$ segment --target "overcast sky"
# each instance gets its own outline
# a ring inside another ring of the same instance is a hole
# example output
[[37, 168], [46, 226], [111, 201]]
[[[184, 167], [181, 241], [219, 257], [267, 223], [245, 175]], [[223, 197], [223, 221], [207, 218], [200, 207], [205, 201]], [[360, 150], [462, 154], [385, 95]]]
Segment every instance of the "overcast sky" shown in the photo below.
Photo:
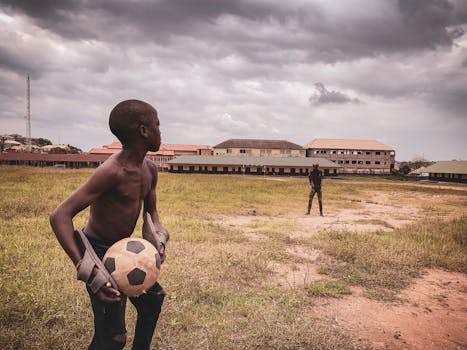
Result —
[[433, 160], [467, 159], [467, 0], [347, 0], [343, 1], [309, 0], [200, 0], [34, 0], [0, 0], [0, 133], [26, 133], [26, 74], [31, 74], [32, 137], [46, 137], [55, 143], [69, 143], [85, 150], [115, 141], [107, 125], [110, 110], [121, 100], [136, 98], [150, 103], [158, 110], [164, 143], [217, 144], [229, 138], [283, 139], [302, 145], [316, 138], [376, 139], [394, 148], [399, 161], [421, 156]]

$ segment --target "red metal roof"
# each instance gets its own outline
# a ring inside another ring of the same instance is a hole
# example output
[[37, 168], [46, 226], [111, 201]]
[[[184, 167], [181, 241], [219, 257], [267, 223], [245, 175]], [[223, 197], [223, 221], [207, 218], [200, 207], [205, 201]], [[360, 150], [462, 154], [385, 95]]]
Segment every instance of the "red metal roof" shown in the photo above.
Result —
[[[174, 155], [177, 151], [182, 152], [190, 151], [195, 152], [200, 149], [208, 149], [212, 150], [211, 146], [205, 145], [181, 144], [161, 144], [159, 151], [155, 153], [153, 152], [148, 152], [149, 155]], [[88, 153], [97, 154], [110, 154], [117, 153], [123, 148], [120, 142], [116, 141], [108, 145], [105, 145], [101, 148], [92, 148]]]

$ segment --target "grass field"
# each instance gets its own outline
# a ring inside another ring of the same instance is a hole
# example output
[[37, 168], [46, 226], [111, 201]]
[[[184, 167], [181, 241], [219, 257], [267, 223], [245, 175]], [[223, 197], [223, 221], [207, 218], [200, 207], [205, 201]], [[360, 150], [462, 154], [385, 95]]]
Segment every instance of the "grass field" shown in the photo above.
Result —
[[[171, 233], [167, 259], [162, 269], [161, 283], [168, 292], [153, 343], [154, 349], [361, 349], [368, 345], [354, 342], [344, 330], [311, 317], [309, 311], [325, 298], [336, 298], [350, 293], [353, 286], [364, 288], [367, 297], [383, 301], [395, 301], [400, 290], [411, 284], [424, 268], [433, 267], [467, 273], [467, 191], [453, 186], [420, 186], [414, 182], [380, 178], [346, 178], [342, 180], [324, 180], [325, 213], [351, 208], [364, 210], [362, 202], [370, 203], [377, 195], [386, 194], [386, 201], [402, 208], [411, 205], [417, 208], [420, 217], [409, 225], [396, 227], [376, 217], [365, 222], [383, 225], [388, 231], [359, 232], [350, 230], [325, 230], [313, 235], [296, 237], [290, 234], [305, 211], [309, 188], [306, 179], [244, 176], [188, 175], [161, 173], [159, 181], [157, 201], [161, 220]], [[0, 308], [0, 349], [83, 349], [92, 337], [92, 316], [87, 295], [81, 282], [76, 281], [73, 266], [55, 239], [48, 222], [48, 215], [55, 207], [89, 177], [91, 170], [62, 170], [2, 166], [0, 170], [0, 294], [3, 298]], [[321, 281], [304, 283], [301, 287], [286, 288], [268, 282], [274, 272], [272, 266], [298, 260], [287, 252], [286, 246], [299, 246], [306, 250], [319, 250], [322, 254], [318, 268], [323, 277]], [[245, 216], [253, 209], [259, 214], [247, 227], [261, 234], [262, 240], [253, 240], [242, 227], [222, 222], [228, 218]], [[130, 305], [127, 315], [128, 345], [132, 342], [135, 313]], [[75, 226], [80, 227], [86, 223], [87, 211], [75, 217]], [[140, 237], [141, 225], [139, 221], [135, 235]]]

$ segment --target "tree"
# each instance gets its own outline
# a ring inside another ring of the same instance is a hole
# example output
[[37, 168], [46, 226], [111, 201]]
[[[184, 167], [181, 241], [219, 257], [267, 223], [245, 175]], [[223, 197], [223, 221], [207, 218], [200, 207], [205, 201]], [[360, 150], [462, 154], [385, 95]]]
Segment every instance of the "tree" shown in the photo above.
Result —
[[52, 154], [67, 154], [68, 152], [67, 150], [60, 147], [55, 147], [51, 149], [49, 153]]
[[37, 138], [32, 140], [34, 141], [36, 145], [41, 146], [52, 145], [52, 142], [50, 140], [43, 138]]
[[411, 172], [411, 169], [409, 165], [404, 165], [400, 168], [399, 172], [405, 175], [406, 175]]

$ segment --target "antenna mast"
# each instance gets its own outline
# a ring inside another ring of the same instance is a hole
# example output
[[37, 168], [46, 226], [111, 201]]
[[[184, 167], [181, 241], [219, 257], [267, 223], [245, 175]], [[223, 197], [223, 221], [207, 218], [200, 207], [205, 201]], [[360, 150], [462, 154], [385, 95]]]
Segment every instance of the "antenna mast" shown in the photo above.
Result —
[[26, 114], [27, 126], [27, 148], [28, 152], [31, 152], [32, 148], [31, 139], [31, 123], [30, 104], [30, 77], [28, 73], [27, 78], [27, 116]]

